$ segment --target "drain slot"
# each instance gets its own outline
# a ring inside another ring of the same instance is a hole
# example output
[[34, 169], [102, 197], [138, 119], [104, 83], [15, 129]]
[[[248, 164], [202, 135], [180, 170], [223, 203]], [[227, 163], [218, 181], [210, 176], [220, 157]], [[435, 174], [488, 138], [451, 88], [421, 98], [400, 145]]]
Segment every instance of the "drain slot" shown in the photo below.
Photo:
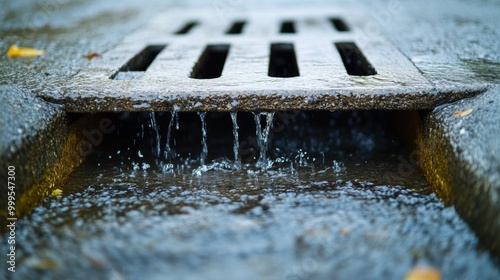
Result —
[[238, 22], [234, 22], [231, 27], [227, 30], [226, 34], [241, 34], [246, 23], [245, 21], [236, 21]]
[[295, 24], [293, 21], [285, 21], [281, 23], [280, 33], [296, 33]]
[[350, 31], [350, 29], [347, 25], [342, 19], [338, 18], [330, 18], [330, 21], [333, 26], [337, 31], [341, 32], [345, 32]]
[[199, 23], [195, 21], [191, 21], [191, 22], [186, 23], [182, 28], [175, 32], [175, 34], [180, 35], [189, 33], [193, 28], [199, 24]]
[[376, 75], [377, 73], [373, 66], [371, 65], [356, 44], [351, 42], [345, 42], [341, 43], [335, 43], [336, 47], [340, 54], [344, 65], [349, 75], [358, 76], [365, 76]]
[[229, 50], [230, 46], [226, 44], [222, 45], [208, 45], [196, 63], [190, 76], [191, 78], [200, 79], [211, 79], [220, 77], [222, 73], [224, 66]]
[[271, 45], [271, 52], [269, 64], [268, 76], [273, 77], [279, 77], [283, 78], [300, 76], [295, 53], [294, 45], [289, 43], [276, 43]]
[[121, 67], [117, 73], [110, 78], [117, 80], [129, 80], [138, 79], [142, 77], [148, 68], [157, 56], [167, 45], [152, 45], [145, 48], [131, 59], [127, 63]]

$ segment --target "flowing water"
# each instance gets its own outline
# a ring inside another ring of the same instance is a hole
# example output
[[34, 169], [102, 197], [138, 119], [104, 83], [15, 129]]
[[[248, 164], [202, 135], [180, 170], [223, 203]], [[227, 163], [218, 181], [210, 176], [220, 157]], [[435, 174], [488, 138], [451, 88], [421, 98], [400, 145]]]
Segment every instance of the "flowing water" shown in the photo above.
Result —
[[[172, 153], [175, 153], [175, 149], [174, 151], [171, 147], [171, 141], [172, 127], [177, 117], [177, 113], [175, 112], [171, 112], [171, 116], [170, 121], [168, 127], [167, 137], [165, 146], [165, 150], [164, 157], [169, 161], [171, 161], [172, 157]], [[178, 126], [176, 126], [177, 128], [178, 130]]]
[[[155, 114], [131, 114], [120, 124], [121, 130], [107, 137], [103, 143], [70, 178], [59, 196], [48, 198], [28, 216], [20, 220], [16, 238], [19, 242], [17, 279], [401, 279], [416, 265], [432, 266], [440, 270], [444, 279], [497, 279], [500, 272], [497, 263], [480, 245], [472, 232], [451, 207], [446, 207], [432, 192], [414, 162], [413, 156], [400, 145], [390, 126], [390, 112], [349, 112], [183, 113], [160, 112]], [[158, 157], [158, 143], [162, 143], [170, 157]], [[154, 119], [158, 127], [148, 126]]]
[[208, 154], [207, 139], [207, 134], [206, 123], [205, 119], [206, 113], [204, 112], [199, 112], [198, 114], [200, 117], [202, 125], [202, 152], [200, 156], [200, 161], [201, 165], [204, 165]]
[[241, 159], [239, 153], [239, 136], [238, 132], [239, 128], [237, 121], [237, 112], [232, 112], [230, 113], [233, 126], [234, 148], [233, 146], [234, 156], [234, 158], [235, 166], [238, 170], [241, 169]]
[[153, 146], [152, 144], [152, 152], [155, 156], [158, 163], [161, 159], [162, 161], [161, 154], [161, 138], [159, 132], [159, 127], [156, 121], [156, 117], [154, 112], [150, 112], [150, 122], [149, 127], [155, 132], [154, 136], [154, 140], [155, 142]]

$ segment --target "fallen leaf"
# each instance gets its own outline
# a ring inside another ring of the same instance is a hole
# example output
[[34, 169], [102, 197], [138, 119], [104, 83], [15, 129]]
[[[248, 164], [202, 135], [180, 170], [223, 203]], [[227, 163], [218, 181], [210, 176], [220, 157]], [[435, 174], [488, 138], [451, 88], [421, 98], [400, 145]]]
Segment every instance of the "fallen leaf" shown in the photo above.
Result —
[[469, 109], [458, 111], [454, 111], [456, 112], [452, 113], [452, 116], [456, 117], [460, 117], [465, 116], [470, 114], [473, 110], [474, 109], [470, 108]]
[[33, 257], [35, 258], [30, 258], [25, 261], [25, 264], [29, 267], [46, 270], [58, 268], [60, 264], [56, 261], [50, 258], [38, 257]]
[[40, 56], [45, 54], [45, 51], [32, 48], [19, 47], [15, 45], [11, 45], [6, 55], [11, 58], [20, 57], [31, 57]]
[[91, 52], [93, 53], [90, 53], [85, 56], [83, 56], [89, 60], [93, 60], [92, 59], [97, 57], [101, 57], [101, 54], [95, 52]]
[[62, 190], [58, 189], [54, 189], [56, 190], [53, 190], [51, 195], [53, 196], [51, 197], [55, 197], [62, 193]]
[[349, 234], [350, 233], [349, 229], [343, 228], [340, 230], [340, 234], [343, 236], [345, 236]]
[[406, 275], [405, 280], [440, 280], [441, 278], [441, 271], [436, 268], [425, 266], [416, 266]]

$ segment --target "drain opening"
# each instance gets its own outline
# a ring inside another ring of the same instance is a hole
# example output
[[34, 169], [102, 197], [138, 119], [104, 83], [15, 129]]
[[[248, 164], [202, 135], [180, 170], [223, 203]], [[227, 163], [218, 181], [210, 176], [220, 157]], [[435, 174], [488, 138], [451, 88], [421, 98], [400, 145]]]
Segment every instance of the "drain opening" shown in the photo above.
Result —
[[[172, 163], [177, 166], [192, 161], [193, 166], [198, 166], [205, 147], [206, 164], [221, 158], [231, 161], [238, 159], [244, 164], [257, 164], [262, 154], [262, 149], [267, 149], [266, 158], [278, 165], [285, 162], [303, 164], [327, 163], [334, 159], [344, 159], [358, 157], [363, 158], [372, 155], [381, 156], [394, 153], [401, 154], [405, 149], [400, 141], [393, 123], [396, 116], [400, 120], [406, 119], [389, 111], [278, 111], [273, 113], [271, 118], [262, 118], [267, 113], [255, 112], [233, 112], [236, 122], [232, 121], [231, 113], [223, 112], [208, 112], [202, 117], [205, 126], [196, 112], [142, 112], [100, 113], [94, 117], [95, 123], [89, 123], [84, 132], [85, 137], [80, 145], [81, 150], [99, 161], [110, 161], [117, 160], [127, 163], [147, 163], [153, 167], [155, 162]], [[262, 134], [256, 133], [259, 128]], [[103, 126], [104, 120], [107, 126]]]
[[280, 33], [296, 33], [295, 24], [293, 21], [285, 21], [281, 23]]
[[344, 42], [340, 43], [335, 43], [336, 47], [340, 54], [344, 65], [349, 75], [358, 76], [365, 76], [376, 75], [377, 73], [373, 66], [371, 65], [356, 44], [351, 42]]
[[208, 45], [196, 63], [190, 76], [191, 78], [200, 79], [211, 79], [220, 77], [222, 73], [229, 50], [230, 46], [226, 44], [222, 45]]
[[345, 32], [350, 31], [350, 29], [347, 25], [342, 19], [338, 18], [331, 18], [330, 21], [333, 26], [337, 31], [341, 32]]
[[273, 77], [279, 77], [283, 78], [300, 76], [298, 67], [294, 48], [293, 44], [287, 43], [275, 43], [271, 45], [271, 53], [270, 57], [269, 64], [268, 76]]
[[182, 27], [182, 28], [175, 32], [175, 34], [180, 35], [189, 33], [193, 28], [199, 24], [199, 23], [195, 21], [191, 21], [187, 23]]
[[241, 34], [246, 23], [245, 21], [236, 21], [238, 22], [234, 22], [230, 28], [226, 31], [226, 34]]
[[118, 80], [129, 80], [138, 79], [142, 77], [148, 68], [157, 56], [167, 45], [152, 45], [145, 48], [131, 59], [127, 63], [121, 67], [117, 73], [110, 78]]

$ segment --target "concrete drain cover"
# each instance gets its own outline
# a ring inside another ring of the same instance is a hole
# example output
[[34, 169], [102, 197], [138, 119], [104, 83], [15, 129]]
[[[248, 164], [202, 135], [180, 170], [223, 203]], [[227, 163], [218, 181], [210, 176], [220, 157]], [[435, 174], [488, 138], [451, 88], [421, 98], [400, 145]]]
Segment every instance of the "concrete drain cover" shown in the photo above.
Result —
[[68, 111], [80, 112], [99, 111], [143, 111], [147, 110], [182, 111], [284, 110], [297, 109], [315, 110], [356, 109], [408, 109], [431, 108], [445, 101], [464, 97], [452, 89], [436, 89], [401, 52], [380, 35], [369, 34], [363, 30], [366, 19], [365, 15], [344, 11], [296, 10], [267, 13], [235, 14], [221, 19], [214, 11], [174, 12], [159, 14], [141, 29], [125, 38], [123, 42], [103, 54], [102, 58], [93, 60], [90, 65], [69, 80], [54, 80], [39, 92], [44, 98], [57, 103], [63, 103]]

